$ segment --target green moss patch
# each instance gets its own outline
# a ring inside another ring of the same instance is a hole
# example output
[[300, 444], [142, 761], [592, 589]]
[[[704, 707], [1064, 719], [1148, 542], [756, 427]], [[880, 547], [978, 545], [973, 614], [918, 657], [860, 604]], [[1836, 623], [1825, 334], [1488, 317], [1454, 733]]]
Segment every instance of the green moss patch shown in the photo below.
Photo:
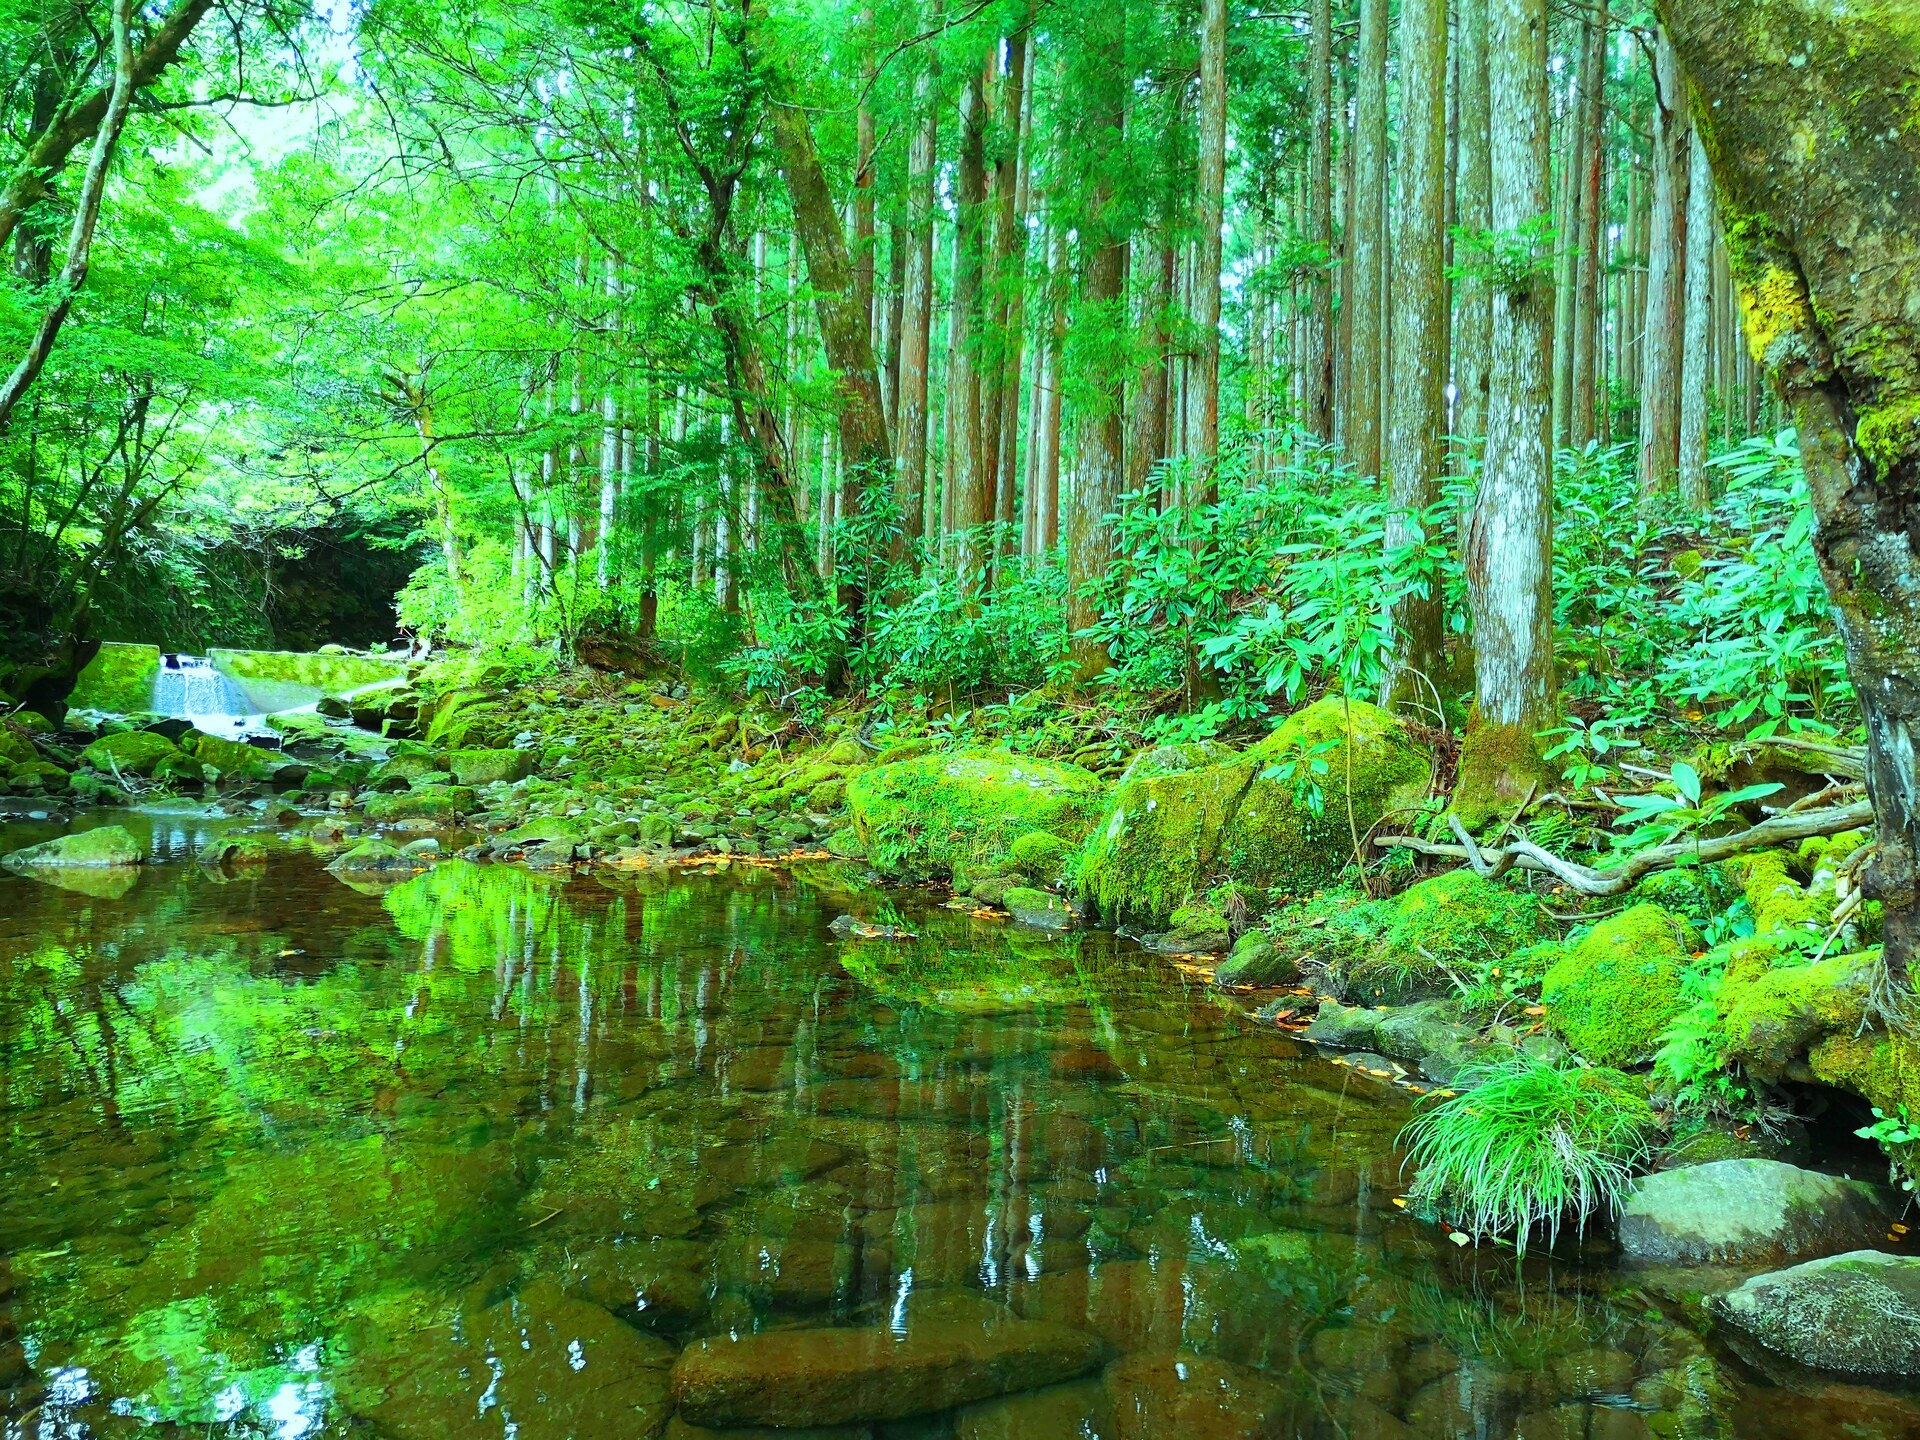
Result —
[[313, 704], [321, 695], [336, 695], [376, 684], [392, 682], [404, 678], [407, 669], [400, 661], [331, 653], [213, 649], [207, 655], [215, 667], [238, 683], [254, 709], [269, 713]]
[[1360, 1003], [1398, 1005], [1449, 993], [1478, 966], [1496, 962], [1553, 934], [1551, 922], [1534, 896], [1461, 869], [1417, 883], [1378, 914], [1383, 923], [1374, 943], [1348, 956], [1330, 972], [1344, 998]]
[[873, 865], [886, 874], [919, 877], [951, 876], [958, 886], [998, 870], [1015, 840], [1035, 829], [1074, 839], [1085, 835], [1100, 811], [1105, 786], [1087, 770], [1002, 751], [969, 750], [943, 755], [928, 755], [867, 769], [849, 783], [846, 798], [853, 823]]
[[464, 749], [451, 751], [446, 757], [448, 766], [459, 785], [477, 786], [504, 781], [510, 782], [526, 778], [533, 772], [534, 758], [530, 751], [510, 749]]
[[1727, 1058], [1769, 1084], [1778, 1080], [1790, 1064], [1827, 1033], [1858, 1030], [1867, 1002], [1872, 972], [1879, 959], [1873, 954], [1838, 956], [1811, 964], [1759, 971], [1730, 966], [1716, 1003]]
[[163, 761], [183, 754], [174, 743], [161, 735], [138, 731], [128, 731], [101, 737], [87, 746], [81, 757], [83, 764], [99, 772], [152, 776]]
[[202, 764], [212, 765], [224, 776], [248, 779], [259, 779], [269, 775], [273, 765], [272, 756], [259, 748], [240, 742], [198, 732], [191, 732], [183, 738], [181, 748]]
[[138, 865], [145, 859], [145, 852], [134, 836], [122, 826], [103, 826], [91, 830], [76, 832], [8, 854], [0, 862], [10, 869], [21, 870], [39, 867], [114, 868]]
[[109, 642], [103, 644], [93, 660], [83, 669], [69, 698], [71, 706], [125, 714], [144, 712], [152, 710], [154, 685], [161, 665], [162, 653], [156, 646]]
[[1580, 1054], [1600, 1065], [1629, 1065], [1650, 1060], [1662, 1034], [1688, 1005], [1682, 994], [1682, 971], [1701, 941], [1691, 925], [1654, 903], [1643, 903], [1599, 923], [1546, 973], [1541, 991], [1551, 1026]]
[[1389, 713], [1366, 702], [1327, 697], [1299, 711], [1251, 750], [1239, 755], [1214, 745], [1159, 747], [1134, 758], [1082, 854], [1078, 879], [1082, 891], [1107, 918], [1156, 924], [1224, 880], [1303, 897], [1331, 883], [1351, 859], [1354, 834], [1363, 835], [1391, 809], [1420, 799], [1430, 775], [1430, 757]]

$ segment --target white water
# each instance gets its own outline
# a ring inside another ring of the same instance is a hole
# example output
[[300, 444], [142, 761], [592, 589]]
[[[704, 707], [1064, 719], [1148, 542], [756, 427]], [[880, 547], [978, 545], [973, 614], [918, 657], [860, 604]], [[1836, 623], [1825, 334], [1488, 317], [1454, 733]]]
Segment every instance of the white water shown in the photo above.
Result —
[[197, 729], [233, 737], [259, 725], [263, 718], [253, 711], [243, 689], [204, 657], [177, 655], [165, 657], [154, 683], [152, 709], [159, 714], [189, 720]]

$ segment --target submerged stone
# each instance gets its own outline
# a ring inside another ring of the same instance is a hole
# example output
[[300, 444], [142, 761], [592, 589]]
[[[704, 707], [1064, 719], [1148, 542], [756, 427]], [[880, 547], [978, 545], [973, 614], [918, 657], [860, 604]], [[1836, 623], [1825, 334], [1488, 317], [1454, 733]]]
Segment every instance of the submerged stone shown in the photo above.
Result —
[[395, 1316], [396, 1306], [362, 1326], [340, 1373], [339, 1392], [348, 1409], [394, 1440], [498, 1439], [503, 1430], [521, 1440], [647, 1440], [663, 1430], [670, 1412], [668, 1383], [673, 1347], [622, 1322], [597, 1305], [567, 1296], [552, 1281], [536, 1281], [500, 1303], [454, 1315]]
[[1034, 1389], [1080, 1376], [1098, 1365], [1102, 1346], [1094, 1336], [1047, 1322], [1020, 1319], [998, 1305], [956, 1292], [916, 1296], [905, 1305], [901, 1325], [806, 1328], [704, 1338], [682, 1352], [673, 1370], [672, 1393], [682, 1415], [693, 1423], [712, 1426], [766, 1425], [797, 1427], [905, 1419], [1012, 1392]]
[[1864, 1248], [1884, 1239], [1893, 1209], [1891, 1197], [1877, 1187], [1806, 1170], [1768, 1159], [1731, 1159], [1658, 1172], [1638, 1181], [1624, 1202], [1619, 1219], [1619, 1243], [1624, 1254], [1635, 1261], [1670, 1264], [1779, 1264]]
[[408, 854], [385, 842], [375, 839], [365, 839], [333, 860], [327, 867], [332, 873], [357, 875], [380, 874], [406, 875], [424, 869], [429, 862], [426, 857], [416, 854]]
[[1300, 1433], [1296, 1421], [1302, 1399], [1272, 1376], [1221, 1360], [1185, 1352], [1170, 1354], [1134, 1354], [1108, 1368], [1106, 1379], [1115, 1440], [1282, 1440]]
[[1709, 1306], [1715, 1315], [1769, 1349], [1809, 1367], [1866, 1375], [1920, 1377], [1920, 1259], [1870, 1251], [1859, 1251], [1815, 1260], [1750, 1279]]

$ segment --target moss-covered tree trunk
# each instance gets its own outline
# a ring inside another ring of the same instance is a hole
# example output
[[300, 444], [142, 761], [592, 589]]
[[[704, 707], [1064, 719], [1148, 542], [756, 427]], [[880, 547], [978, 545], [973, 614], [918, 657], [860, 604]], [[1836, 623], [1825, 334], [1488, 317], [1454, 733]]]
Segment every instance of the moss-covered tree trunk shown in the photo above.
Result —
[[1920, 926], [1920, 553], [1920, 157], [1920, 121], [1913, 90], [1920, 73], [1920, 11], [1908, 0], [1872, 0], [1842, 8], [1816, 0], [1661, 0], [1660, 7], [1692, 87], [1692, 105], [1718, 185], [1729, 254], [1753, 353], [1768, 367], [1796, 423], [1816, 521], [1815, 546], [1832, 599], [1869, 737], [1868, 787], [1875, 808], [1878, 849], [1864, 876], [1865, 893], [1885, 904], [1886, 960], [1893, 978], [1904, 983]]

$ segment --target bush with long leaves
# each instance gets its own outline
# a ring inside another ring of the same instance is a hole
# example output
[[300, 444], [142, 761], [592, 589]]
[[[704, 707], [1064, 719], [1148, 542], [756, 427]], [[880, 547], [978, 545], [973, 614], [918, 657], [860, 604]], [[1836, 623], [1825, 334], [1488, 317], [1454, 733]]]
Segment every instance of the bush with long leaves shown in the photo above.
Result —
[[1410, 1198], [1471, 1236], [1509, 1237], [1522, 1254], [1532, 1231], [1543, 1227], [1551, 1244], [1569, 1219], [1583, 1233], [1590, 1219], [1616, 1214], [1624, 1189], [1650, 1156], [1655, 1121], [1642, 1087], [1622, 1072], [1518, 1055], [1480, 1067], [1462, 1077], [1463, 1091], [1431, 1103], [1401, 1134], [1415, 1178]]

